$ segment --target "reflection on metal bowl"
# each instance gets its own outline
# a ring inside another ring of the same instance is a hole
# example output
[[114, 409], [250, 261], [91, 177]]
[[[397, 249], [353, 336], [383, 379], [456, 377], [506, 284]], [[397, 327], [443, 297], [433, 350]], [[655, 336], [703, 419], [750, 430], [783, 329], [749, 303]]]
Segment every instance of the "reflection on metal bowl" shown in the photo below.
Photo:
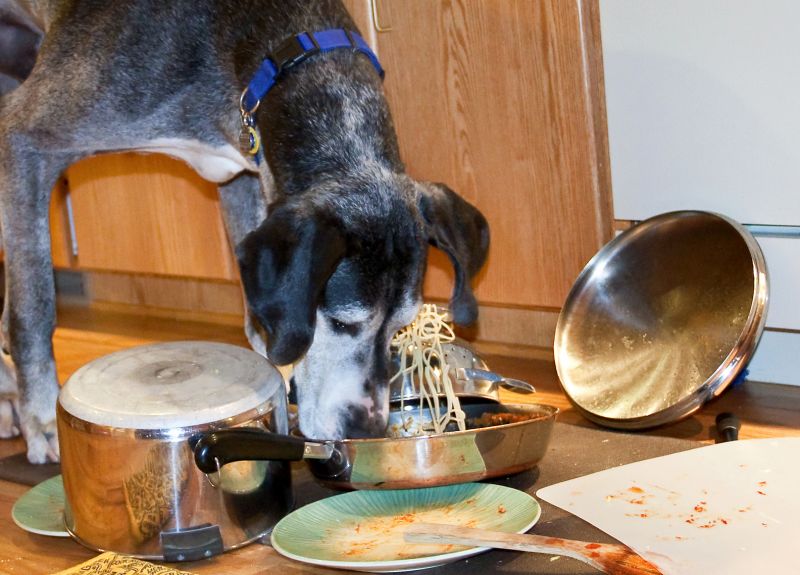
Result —
[[[487, 365], [467, 342], [457, 338], [454, 341], [442, 344], [442, 349], [445, 355], [445, 361], [453, 373], [460, 368], [488, 371]], [[499, 402], [499, 393], [497, 384], [484, 378], [451, 378], [455, 393], [459, 396], [476, 397]], [[390, 387], [390, 401], [394, 402], [402, 400], [419, 400], [419, 385], [412, 373], [408, 373], [394, 381]], [[393, 374], [400, 370], [400, 358], [397, 351], [393, 350], [391, 361]], [[431, 367], [435, 368], [440, 367], [433, 363]]]
[[611, 427], [630, 429], [653, 427], [684, 417], [724, 390], [737, 378], [754, 352], [764, 326], [768, 298], [767, 273], [763, 254], [751, 234], [742, 226], [723, 216], [707, 212], [683, 211], [656, 216], [635, 226], [608, 243], [586, 266], [572, 288], [558, 320], [554, 348], [558, 373], [564, 390], [577, 409], [590, 420]]

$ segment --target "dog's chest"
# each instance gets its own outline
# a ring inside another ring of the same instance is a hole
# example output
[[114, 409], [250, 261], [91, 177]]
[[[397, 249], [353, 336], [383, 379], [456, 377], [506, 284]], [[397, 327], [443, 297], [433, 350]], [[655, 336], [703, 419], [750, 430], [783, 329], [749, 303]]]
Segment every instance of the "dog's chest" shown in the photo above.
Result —
[[219, 147], [215, 147], [199, 141], [181, 139], [162, 138], [146, 142], [136, 148], [140, 151], [162, 153], [182, 160], [189, 164], [201, 177], [212, 182], [221, 183], [228, 181], [243, 171], [254, 171], [255, 166], [246, 160], [239, 150], [228, 144]]

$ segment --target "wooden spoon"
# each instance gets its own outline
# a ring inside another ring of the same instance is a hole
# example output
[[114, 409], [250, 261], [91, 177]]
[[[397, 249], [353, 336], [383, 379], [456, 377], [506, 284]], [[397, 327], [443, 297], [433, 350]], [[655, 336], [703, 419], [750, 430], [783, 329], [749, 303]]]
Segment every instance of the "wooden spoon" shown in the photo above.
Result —
[[522, 551], [562, 555], [574, 558], [589, 564], [602, 572], [612, 575], [661, 575], [661, 571], [638, 555], [631, 549], [623, 545], [595, 543], [529, 534], [516, 534], [450, 525], [418, 523], [410, 524], [404, 534], [405, 541], [413, 543], [432, 543], [499, 548]]

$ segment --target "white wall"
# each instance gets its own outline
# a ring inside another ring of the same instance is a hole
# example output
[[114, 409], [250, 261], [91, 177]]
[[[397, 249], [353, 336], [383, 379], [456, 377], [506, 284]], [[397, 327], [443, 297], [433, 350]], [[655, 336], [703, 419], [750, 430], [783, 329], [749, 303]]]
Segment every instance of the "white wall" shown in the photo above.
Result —
[[768, 331], [750, 367], [752, 379], [800, 384], [792, 359], [800, 356], [800, 335], [777, 330], [800, 330], [800, 305], [795, 301], [800, 292], [800, 31], [800, 1], [782, 0], [600, 0], [615, 218], [625, 220], [641, 220], [656, 214], [679, 209], [700, 209], [721, 212], [745, 224], [781, 226], [777, 234], [761, 233], [772, 228], [753, 227], [766, 256], [770, 277], [771, 302], [767, 321]]

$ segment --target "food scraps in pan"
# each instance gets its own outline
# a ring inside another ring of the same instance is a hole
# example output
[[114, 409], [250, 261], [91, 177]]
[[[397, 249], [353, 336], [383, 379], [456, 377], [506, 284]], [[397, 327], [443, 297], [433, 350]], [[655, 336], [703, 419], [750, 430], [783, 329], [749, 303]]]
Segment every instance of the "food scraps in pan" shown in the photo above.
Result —
[[532, 413], [514, 413], [510, 412], [502, 413], [494, 413], [486, 412], [479, 417], [473, 418], [467, 420], [468, 429], [474, 429], [497, 426], [520, 422], [530, 420], [540, 416], [540, 414]]
[[[521, 412], [511, 411], [492, 405], [491, 409], [474, 411], [476, 406], [471, 406], [465, 418], [466, 430], [474, 430], [528, 421], [542, 417], [541, 413], [534, 411], [529, 412], [525, 411]], [[419, 409], [412, 409], [405, 412], [401, 420], [390, 423], [387, 432], [387, 437], [394, 438], [437, 434], [426, 425], [427, 419], [424, 409], [421, 416]], [[454, 432], [459, 430], [455, 424], [450, 424], [445, 428], [444, 432]]]

